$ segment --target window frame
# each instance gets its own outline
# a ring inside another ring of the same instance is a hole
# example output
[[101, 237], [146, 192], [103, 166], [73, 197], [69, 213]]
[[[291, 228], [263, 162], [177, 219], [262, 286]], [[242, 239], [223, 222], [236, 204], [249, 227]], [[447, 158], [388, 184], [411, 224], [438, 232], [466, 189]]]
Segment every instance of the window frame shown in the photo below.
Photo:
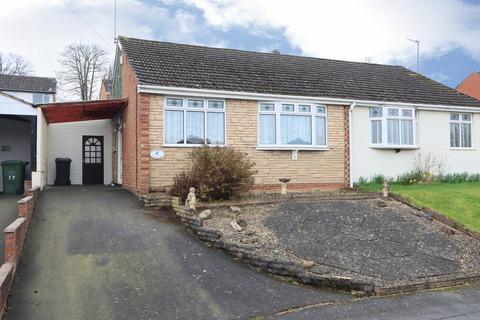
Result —
[[[451, 150], [474, 150], [474, 140], [473, 142], [474, 132], [473, 119], [474, 115], [473, 113], [465, 112], [449, 112], [449, 146]], [[452, 147], [450, 137], [451, 133], [451, 126], [452, 122], [454, 124], [459, 124], [459, 141], [460, 147]], [[461, 147], [462, 143], [462, 124], [470, 124], [470, 147]], [[452, 114], [458, 114], [459, 116], [459, 120], [452, 120], [451, 117]], [[463, 114], [464, 115], [468, 115], [470, 116], [470, 120], [469, 121], [463, 120], [462, 119]]]
[[[46, 104], [51, 102], [50, 99], [51, 94], [47, 93], [37, 92], [33, 92], [32, 95], [32, 103], [35, 104]], [[41, 96], [41, 101], [39, 102], [34, 102], [35, 98], [35, 96]]]
[[[414, 107], [400, 106], [368, 106], [369, 130], [369, 143], [371, 148], [384, 149], [417, 149], [418, 147], [417, 115], [417, 111]], [[406, 144], [402, 143], [402, 126], [401, 124], [402, 120], [411, 120], [412, 122], [413, 139], [412, 144]], [[388, 120], [398, 120], [398, 133], [399, 143], [388, 143]], [[381, 135], [382, 141], [379, 143], [373, 143], [373, 121], [380, 121], [381, 125]], [[372, 117], [370, 111], [373, 108], [381, 109], [382, 113], [381, 117]], [[389, 110], [394, 110], [394, 109], [398, 110], [398, 116], [391, 116], [388, 114]], [[412, 112], [412, 116], [403, 116], [402, 110], [407, 110]]]
[[[164, 96], [163, 119], [163, 147], [197, 147], [206, 145], [207, 146], [227, 146], [227, 108], [226, 99], [216, 98], [190, 97], [178, 96]], [[166, 111], [183, 111], [183, 143], [166, 143]], [[187, 112], [202, 112], [204, 118], [203, 120], [204, 144], [188, 144], [186, 139], [187, 129]], [[224, 121], [224, 136], [223, 134], [224, 144], [206, 144], [208, 129], [208, 113], [220, 113], [224, 115], [223, 119]], [[195, 107], [188, 107], [188, 99], [195, 100], [203, 100], [203, 108]], [[215, 108], [208, 108], [208, 101], [219, 101], [223, 102], [223, 109]], [[167, 99], [177, 99], [182, 100], [182, 106], [167, 106]]]
[[[327, 105], [318, 103], [301, 101], [261, 101], [258, 102], [257, 129], [257, 149], [260, 150], [328, 150], [328, 109]], [[307, 116], [310, 118], [311, 136], [311, 144], [282, 144], [281, 141], [282, 137], [281, 122], [281, 115], [292, 116]], [[275, 115], [275, 144], [260, 144], [260, 115]], [[316, 144], [316, 117], [321, 117], [325, 119], [325, 144], [319, 145]], [[273, 104], [274, 110], [262, 111], [262, 104]], [[294, 105], [294, 111], [283, 111], [283, 105]], [[299, 105], [303, 106], [310, 105], [310, 112], [299, 111]], [[323, 108], [324, 113], [317, 113], [317, 106]]]

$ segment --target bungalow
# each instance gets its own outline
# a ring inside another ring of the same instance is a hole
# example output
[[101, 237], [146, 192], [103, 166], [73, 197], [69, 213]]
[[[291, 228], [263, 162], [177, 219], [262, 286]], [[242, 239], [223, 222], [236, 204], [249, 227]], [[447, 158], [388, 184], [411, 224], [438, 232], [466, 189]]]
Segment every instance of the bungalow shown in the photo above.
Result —
[[[33, 106], [38, 103], [46, 103], [55, 101], [56, 86], [56, 82], [54, 78], [8, 75], [0, 74], [0, 162], [8, 160], [20, 160], [28, 162], [26, 169], [26, 178], [28, 181], [40, 179], [36, 169], [37, 143], [37, 111]], [[3, 182], [2, 173], [0, 169], [0, 192], [3, 192]]]
[[256, 163], [255, 190], [277, 190], [280, 178], [291, 178], [290, 190], [333, 189], [350, 186], [362, 177], [369, 177], [379, 173], [394, 177], [411, 169], [415, 158], [421, 153], [431, 153], [443, 159], [449, 171], [480, 173], [480, 135], [475, 129], [480, 127], [480, 102], [476, 100], [403, 67], [312, 58], [274, 53], [265, 53], [179, 44], [120, 37], [115, 60], [112, 98], [128, 98], [128, 104], [115, 116], [112, 136], [118, 155], [113, 158], [113, 181], [136, 193], [168, 190], [174, 176], [188, 167], [191, 148], [203, 144], [229, 146], [247, 153]]

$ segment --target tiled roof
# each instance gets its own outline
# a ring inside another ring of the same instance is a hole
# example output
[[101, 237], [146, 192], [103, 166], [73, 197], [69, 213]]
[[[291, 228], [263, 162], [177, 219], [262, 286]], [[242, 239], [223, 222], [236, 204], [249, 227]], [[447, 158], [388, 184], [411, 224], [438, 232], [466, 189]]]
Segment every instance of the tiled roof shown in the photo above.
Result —
[[35, 92], [46, 93], [56, 93], [56, 78], [39, 77], [29, 76], [24, 76], [8, 75], [0, 74], [0, 90], [9, 91]]
[[265, 53], [198, 46], [120, 37], [120, 43], [137, 77], [139, 84], [201, 89], [285, 95], [397, 102], [442, 105], [480, 107], [480, 102], [453, 89], [403, 67], [377, 64], [352, 62], [270, 53]]

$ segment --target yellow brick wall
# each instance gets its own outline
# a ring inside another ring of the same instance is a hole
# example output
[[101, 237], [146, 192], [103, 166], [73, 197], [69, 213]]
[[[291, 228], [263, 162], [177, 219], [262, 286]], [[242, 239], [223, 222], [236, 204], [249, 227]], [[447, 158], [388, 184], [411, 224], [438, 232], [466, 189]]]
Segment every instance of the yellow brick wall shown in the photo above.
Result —
[[[345, 175], [345, 107], [341, 106], [327, 106], [328, 124], [328, 146], [332, 149], [325, 151], [299, 151], [298, 160], [292, 160], [292, 151], [266, 151], [256, 150], [257, 142], [258, 106], [257, 101], [227, 99], [226, 103], [227, 131], [227, 145], [247, 153], [250, 158], [255, 161], [258, 172], [255, 178], [255, 183], [259, 188], [279, 185], [278, 178], [287, 177], [292, 179], [291, 186], [297, 185], [301, 189], [308, 189], [307, 185], [311, 185], [311, 189], [328, 187], [338, 188], [344, 186], [346, 182]], [[160, 160], [150, 159], [150, 190], [163, 190], [172, 184], [172, 177], [189, 167], [188, 153], [193, 149], [189, 148], [163, 147], [163, 111], [164, 97], [159, 95], [150, 95], [150, 149], [161, 149], [165, 151], [165, 157]]]

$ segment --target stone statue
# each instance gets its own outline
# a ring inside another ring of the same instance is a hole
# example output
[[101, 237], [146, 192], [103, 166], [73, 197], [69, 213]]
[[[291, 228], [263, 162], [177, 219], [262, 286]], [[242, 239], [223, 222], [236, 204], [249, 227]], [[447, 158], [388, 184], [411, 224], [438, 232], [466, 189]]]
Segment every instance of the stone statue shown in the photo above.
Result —
[[385, 177], [383, 185], [383, 197], [385, 198], [389, 196], [389, 187], [387, 179]]
[[284, 195], [284, 197], [287, 193], [287, 183], [291, 181], [291, 179], [289, 178], [280, 178], [279, 180], [281, 183], [281, 195]]
[[192, 187], [189, 189], [189, 193], [185, 202], [185, 207], [186, 207], [194, 211], [196, 210], [195, 206], [197, 201], [195, 193], [195, 189], [196, 188]]

